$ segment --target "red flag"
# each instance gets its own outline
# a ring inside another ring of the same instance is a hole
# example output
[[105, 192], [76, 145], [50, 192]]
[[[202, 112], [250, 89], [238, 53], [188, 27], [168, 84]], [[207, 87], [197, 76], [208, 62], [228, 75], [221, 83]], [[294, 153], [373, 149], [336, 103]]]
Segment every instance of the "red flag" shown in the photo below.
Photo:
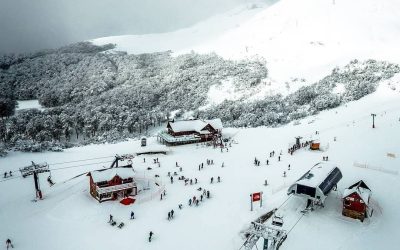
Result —
[[261, 192], [256, 192], [258, 193], [253, 193], [252, 196], [252, 200], [253, 202], [258, 201], [261, 199]]

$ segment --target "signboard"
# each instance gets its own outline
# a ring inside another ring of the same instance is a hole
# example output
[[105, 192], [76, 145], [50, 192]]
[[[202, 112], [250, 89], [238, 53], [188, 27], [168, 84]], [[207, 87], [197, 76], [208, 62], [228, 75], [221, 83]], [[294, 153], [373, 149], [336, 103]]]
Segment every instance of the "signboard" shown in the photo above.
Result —
[[260, 207], [262, 207], [262, 196], [263, 192], [258, 192], [250, 194], [251, 211], [253, 211], [253, 202], [260, 201]]
[[252, 196], [252, 200], [253, 202], [261, 200], [261, 192], [256, 192], [258, 193], [253, 193]]

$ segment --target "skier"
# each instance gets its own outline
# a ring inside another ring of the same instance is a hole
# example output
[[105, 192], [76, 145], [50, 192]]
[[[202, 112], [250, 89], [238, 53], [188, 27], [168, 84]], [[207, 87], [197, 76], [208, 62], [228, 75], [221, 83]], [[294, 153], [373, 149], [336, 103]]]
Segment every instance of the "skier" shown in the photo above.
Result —
[[171, 175], [170, 179], [172, 185], [173, 183], [173, 177]]
[[129, 218], [134, 219], [134, 213], [135, 212], [131, 211], [131, 217]]
[[195, 178], [195, 184], [197, 184], [198, 180], [197, 182], [197, 178]]
[[6, 242], [6, 246], [8, 250], [10, 246], [12, 249], [13, 247], [12, 243], [10, 239], [7, 239]]
[[176, 167], [178, 167], [178, 163], [176, 161]]
[[163, 191], [164, 196], [166, 196], [166, 190]]
[[290, 170], [290, 163], [288, 166], [288, 170]]
[[171, 218], [175, 217], [174, 216], [174, 210], [171, 210], [170, 214], [171, 212]]
[[269, 160], [267, 158], [266, 163], [268, 166], [269, 164]]
[[51, 180], [51, 176], [48, 176], [47, 180], [50, 186], [53, 186], [54, 184], [55, 183]]
[[150, 231], [148, 240], [150, 241], [148, 242], [151, 242], [153, 234], [153, 233], [154, 232]]
[[171, 218], [171, 212], [168, 212], [168, 216], [167, 219], [170, 220]]
[[179, 209], [182, 209], [182, 204], [180, 204], [178, 205]]
[[203, 195], [200, 196], [200, 201], [204, 200], [203, 199]]
[[145, 158], [143, 158], [143, 162], [145, 163]]
[[280, 161], [281, 157], [279, 155], [278, 157], [278, 161]]
[[7, 178], [7, 172], [4, 172], [4, 178]]
[[223, 169], [224, 165], [224, 161], [221, 166]]
[[211, 177], [211, 183], [213, 183], [213, 177]]
[[178, 168], [180, 169], [180, 172], [182, 172], [182, 167]]
[[207, 191], [207, 198], [210, 198], [210, 191]]
[[283, 177], [286, 177], [286, 171], [283, 172]]
[[163, 194], [160, 194], [160, 200], [164, 199], [163, 198]]
[[9, 171], [9, 175], [11, 178], [12, 175], [12, 171]]
[[188, 204], [189, 202], [189, 206], [191, 206], [192, 202], [192, 198], [191, 200], [190, 198]]
[[113, 221], [113, 217], [110, 213], [109, 219], [109, 223], [115, 222]]
[[220, 176], [218, 176], [217, 179], [218, 182], [220, 182]]
[[191, 178], [190, 180], [190, 185], [194, 184], [193, 183], [193, 180]]

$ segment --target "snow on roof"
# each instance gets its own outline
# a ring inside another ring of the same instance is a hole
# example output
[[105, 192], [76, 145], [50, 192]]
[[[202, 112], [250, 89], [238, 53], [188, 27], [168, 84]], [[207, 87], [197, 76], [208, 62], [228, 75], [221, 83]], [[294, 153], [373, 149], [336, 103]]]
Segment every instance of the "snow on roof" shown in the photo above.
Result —
[[325, 181], [325, 180], [329, 175], [336, 167], [336, 165], [329, 163], [324, 162], [320, 162], [315, 165], [305, 174], [295, 183], [311, 187], [317, 187], [322, 183]]
[[201, 120], [183, 120], [179, 121], [169, 122], [170, 125], [173, 131], [176, 132], [193, 131], [200, 132], [207, 124], [207, 123]]
[[[367, 204], [371, 195], [372, 192], [371, 191], [369, 188], [365, 188], [361, 186], [363, 185], [353, 185], [348, 188], [344, 190], [343, 195], [342, 197], [344, 198], [352, 194], [353, 193], [357, 193], [363, 201]], [[363, 181], [358, 182], [359, 183]]]
[[203, 121], [198, 119], [192, 120], [183, 120], [171, 122], [169, 122], [169, 124], [174, 132], [195, 131], [200, 133], [202, 129], [208, 125], [209, 124], [215, 129], [221, 129], [223, 128], [222, 124], [221, 119], [217, 118], [218, 119], [207, 120]]
[[110, 180], [117, 175], [123, 179], [130, 178], [134, 176], [134, 173], [132, 168], [113, 168], [102, 171], [94, 171], [90, 172], [94, 182], [108, 181]]
[[223, 127], [222, 122], [220, 118], [215, 118], [217, 119], [207, 120], [206, 121], [207, 123], [211, 125], [214, 129], [219, 130], [221, 130]]
[[166, 153], [170, 151], [168, 147], [164, 145], [160, 145], [154, 144], [153, 145], [149, 145], [143, 148], [138, 149], [136, 153], [138, 154], [151, 153], [164, 152]]

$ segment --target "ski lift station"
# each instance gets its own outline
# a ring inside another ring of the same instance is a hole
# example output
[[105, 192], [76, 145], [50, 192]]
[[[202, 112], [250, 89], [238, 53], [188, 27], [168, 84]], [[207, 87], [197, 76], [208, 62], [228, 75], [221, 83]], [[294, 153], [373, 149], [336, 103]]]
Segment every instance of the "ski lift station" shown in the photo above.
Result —
[[314, 166], [299, 179], [295, 183], [290, 186], [287, 192], [288, 195], [293, 194], [299, 196], [306, 197], [310, 203], [312, 201], [316, 204], [324, 205], [323, 204], [329, 193], [332, 189], [336, 189], [338, 182], [342, 179], [342, 174], [339, 168], [335, 165], [330, 163], [324, 162], [320, 162]]

